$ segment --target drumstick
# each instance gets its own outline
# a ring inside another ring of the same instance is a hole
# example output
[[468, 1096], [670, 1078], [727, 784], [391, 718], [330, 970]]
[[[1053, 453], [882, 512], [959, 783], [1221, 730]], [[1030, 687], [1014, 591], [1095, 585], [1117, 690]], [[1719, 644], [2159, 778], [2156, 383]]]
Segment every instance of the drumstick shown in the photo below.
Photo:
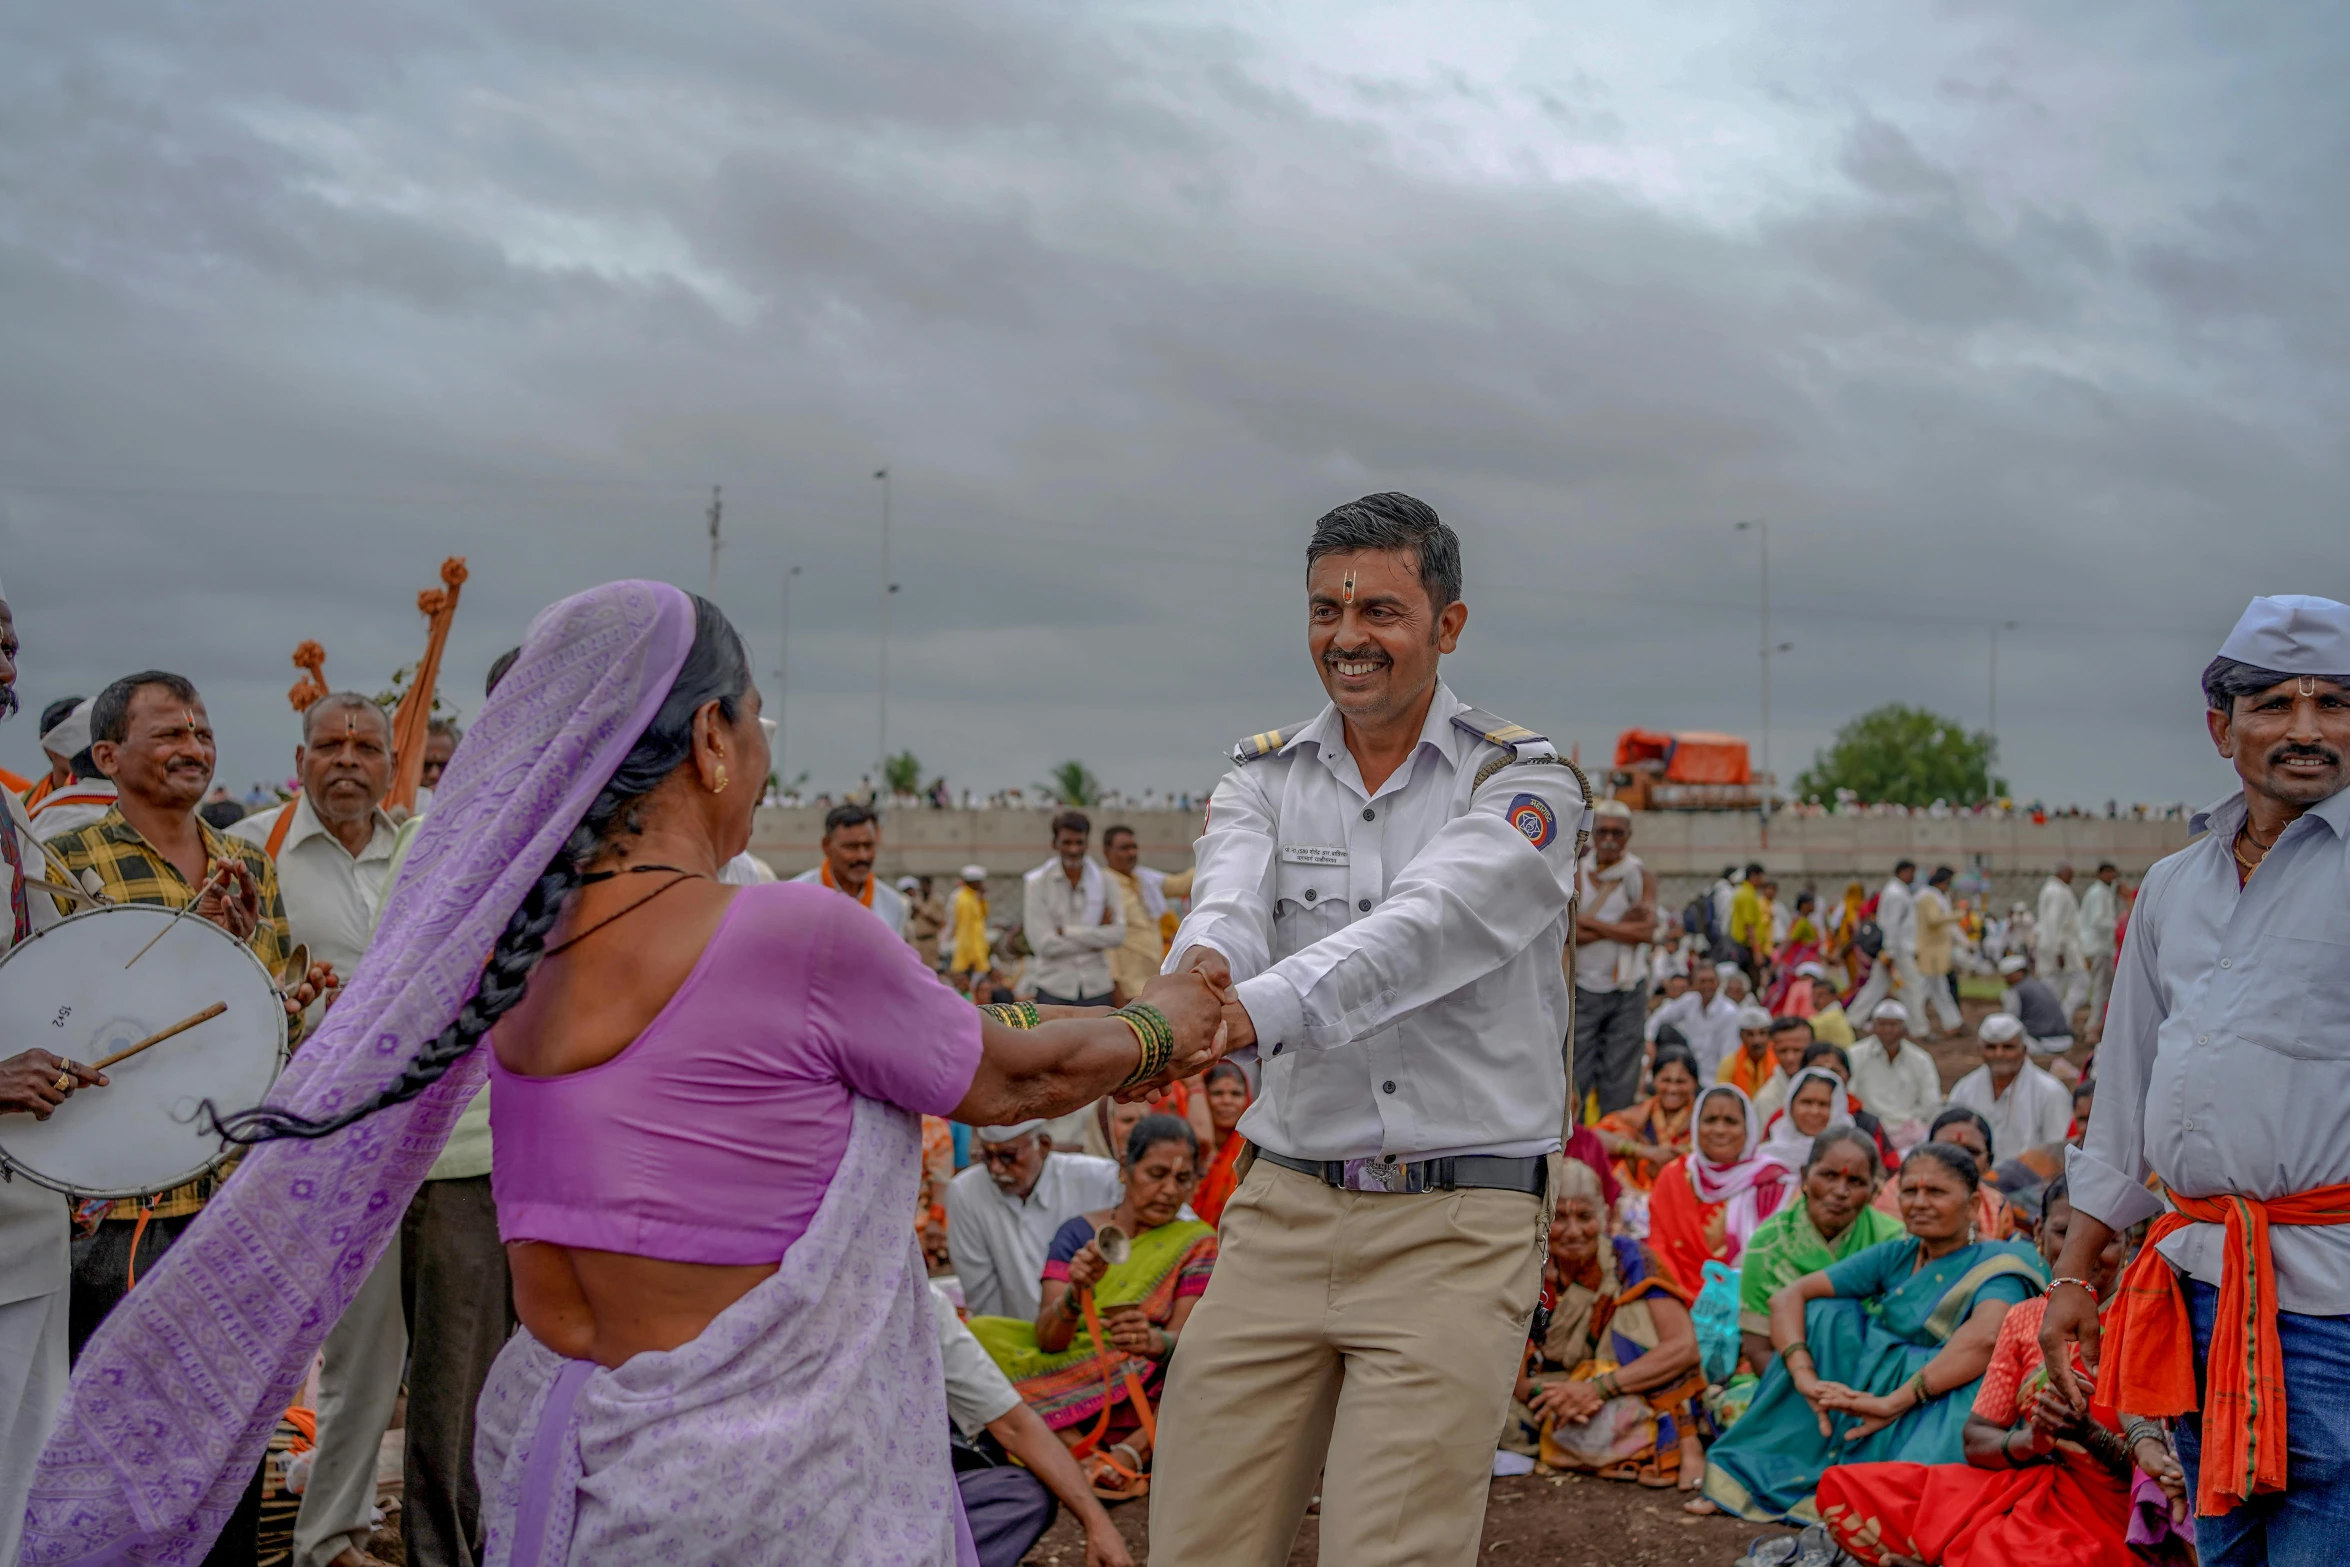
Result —
[[103, 1070], [202, 1023], [225, 1013], [228, 1003], [220, 1001], [180, 1021], [93, 1063], [92, 1070]]
[[[224, 1002], [215, 1002], [211, 1006], [141, 1040], [92, 1064], [90, 1071], [102, 1071], [180, 1033], [225, 1013], [228, 1005]], [[59, 1092], [65, 1092], [71, 1081], [71, 1073], [61, 1073], [55, 1085]]]
[[214, 887], [226, 872], [228, 863], [224, 861], [198, 889], [190, 903], [177, 910], [163, 928], [124, 965], [126, 971], [150, 950], [183, 918], [189, 914]]

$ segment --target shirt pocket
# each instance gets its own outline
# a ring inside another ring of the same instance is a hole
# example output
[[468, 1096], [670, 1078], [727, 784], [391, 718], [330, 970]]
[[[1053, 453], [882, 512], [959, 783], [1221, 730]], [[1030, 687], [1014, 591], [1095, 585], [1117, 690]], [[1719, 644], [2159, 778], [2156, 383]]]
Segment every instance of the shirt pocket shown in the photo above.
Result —
[[1275, 928], [1287, 950], [1293, 952], [1321, 938], [1343, 922], [1347, 888], [1347, 867], [1343, 865], [1302, 865], [1283, 862], [1275, 865]]
[[2271, 936], [2258, 945], [2256, 963], [2237, 962], [2236, 999], [2239, 1022], [2234, 1031], [2248, 1042], [2296, 1059], [2333, 1061], [2350, 1060], [2350, 941], [2329, 936]]

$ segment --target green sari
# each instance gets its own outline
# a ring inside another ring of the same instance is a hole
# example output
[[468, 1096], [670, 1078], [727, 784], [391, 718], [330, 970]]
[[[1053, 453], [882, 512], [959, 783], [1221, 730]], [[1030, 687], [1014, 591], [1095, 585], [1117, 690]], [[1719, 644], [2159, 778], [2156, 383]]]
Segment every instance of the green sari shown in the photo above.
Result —
[[[1868, 1248], [1823, 1270], [1835, 1288], [1835, 1297], [1808, 1303], [1805, 1337], [1819, 1377], [1877, 1397], [1894, 1393], [1928, 1364], [1982, 1301], [2018, 1304], [2042, 1292], [2048, 1275], [2037, 1252], [2014, 1242], [1977, 1242], [1917, 1269], [1919, 1242], [1907, 1236]], [[1820, 1476], [1830, 1464], [1899, 1461], [1932, 1464], [1963, 1462], [1962, 1429], [1980, 1379], [1945, 1391], [1859, 1443], [1843, 1439], [1860, 1421], [1847, 1414], [1831, 1415], [1831, 1436], [1821, 1437], [1816, 1414], [1797, 1393], [1782, 1358], [1772, 1364], [1746, 1414], [1710, 1452], [1704, 1494], [1724, 1510], [1755, 1522], [1817, 1522], [1814, 1495]]]
[[1757, 1227], [1740, 1256], [1740, 1331], [1767, 1335], [1769, 1331], [1769, 1300], [1780, 1289], [1809, 1273], [1820, 1272], [1879, 1243], [1901, 1237], [1906, 1231], [1898, 1218], [1866, 1205], [1832, 1244], [1821, 1237], [1808, 1215], [1808, 1204], [1799, 1194]]
[[[1113, 1403], [1127, 1399], [1122, 1375], [1130, 1371], [1151, 1391], [1163, 1376], [1163, 1364], [1141, 1356], [1114, 1356], [1107, 1376], [1090, 1329], [1080, 1324], [1063, 1352], [1047, 1352], [1038, 1345], [1033, 1321], [979, 1315], [968, 1320], [970, 1330], [1028, 1403], [1057, 1431], [1098, 1415], [1107, 1397]], [[1203, 1292], [1216, 1256], [1216, 1231], [1202, 1222], [1178, 1220], [1135, 1235], [1129, 1260], [1109, 1268], [1093, 1292], [1097, 1308], [1139, 1305], [1146, 1319], [1164, 1328], [1178, 1300]], [[1066, 1268], [1048, 1262], [1045, 1278], [1066, 1278]]]

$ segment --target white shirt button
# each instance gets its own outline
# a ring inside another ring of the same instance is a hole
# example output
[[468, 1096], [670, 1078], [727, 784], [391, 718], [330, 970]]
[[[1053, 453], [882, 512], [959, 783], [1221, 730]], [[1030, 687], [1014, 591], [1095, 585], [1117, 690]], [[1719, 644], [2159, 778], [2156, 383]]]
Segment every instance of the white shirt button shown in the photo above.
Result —
[[2219, 966], [2223, 969], [2228, 969], [2232, 967], [2232, 960], [2223, 957], [2220, 962]]

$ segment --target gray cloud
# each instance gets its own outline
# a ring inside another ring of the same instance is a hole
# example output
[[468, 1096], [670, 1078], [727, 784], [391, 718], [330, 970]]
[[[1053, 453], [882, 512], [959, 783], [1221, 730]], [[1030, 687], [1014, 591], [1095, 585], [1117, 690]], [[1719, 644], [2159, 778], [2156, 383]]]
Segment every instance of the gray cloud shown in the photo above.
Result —
[[[1639, 19], [1599, 13], [1507, 64], [1372, 50], [1304, 14], [1153, 17], [1106, 8], [834, 2], [761, 10], [592, 4], [152, 13], [26, 7], [0, 24], [0, 539], [21, 628], [28, 704], [150, 662], [185, 669], [211, 696], [232, 784], [285, 766], [292, 645], [318, 636], [337, 679], [373, 686], [421, 643], [411, 600], [445, 552], [473, 561], [451, 665], [458, 696], [549, 597], [624, 572], [704, 586], [700, 508], [726, 483], [730, 539], [719, 597], [774, 667], [784, 565], [803, 565], [794, 601], [789, 764], [845, 784], [872, 756], [879, 463], [897, 475], [891, 738], [961, 783], [1025, 783], [1073, 753], [1125, 786], [1205, 785], [1231, 736], [1307, 714], [1320, 700], [1300, 651], [1299, 549], [1321, 509], [1372, 487], [1424, 492], [1465, 534], [1473, 621], [1453, 678], [1465, 695], [1600, 753], [1624, 724], [1756, 729], [1753, 515], [1774, 518], [1775, 759], [1789, 775], [1844, 716], [1896, 697], [1983, 721], [1989, 625], [2007, 619], [2000, 720], [2017, 785], [2059, 799], [2200, 797], [2225, 782], [2200, 740], [2192, 675], [2250, 592], [2332, 590], [2344, 474], [2343, 117], [2329, 78], [2346, 30], [2322, 8], [2226, 37], [2118, 7], [2074, 17], [1914, 7], [1855, 26], [1732, 6], [1707, 19], [1738, 46], [1693, 49]], [[20, 721], [0, 749], [20, 769], [34, 752]]]

